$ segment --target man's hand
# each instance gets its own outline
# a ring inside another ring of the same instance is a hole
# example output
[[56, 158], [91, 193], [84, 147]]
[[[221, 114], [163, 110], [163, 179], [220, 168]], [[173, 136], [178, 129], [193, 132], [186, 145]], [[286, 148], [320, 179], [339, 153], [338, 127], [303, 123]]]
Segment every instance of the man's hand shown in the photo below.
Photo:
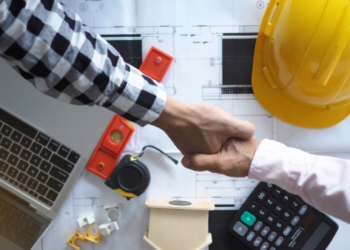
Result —
[[219, 152], [223, 144], [231, 137], [236, 137], [244, 139], [248, 139], [253, 136], [255, 129], [254, 125], [252, 123], [245, 121], [241, 121], [220, 108], [213, 105], [200, 103], [185, 103], [168, 96], [166, 105], [160, 117], [151, 124], [155, 126], [166, 132], [166, 133], [178, 148], [184, 155], [199, 153], [206, 154], [211, 154]]
[[214, 173], [218, 173], [234, 177], [243, 177], [248, 176], [250, 166], [253, 159], [255, 153], [260, 143], [256, 140], [252, 138], [245, 140], [234, 138], [230, 138], [223, 146], [219, 153], [210, 155], [200, 154], [190, 155], [183, 157], [182, 163], [185, 167], [197, 171], [209, 171]]

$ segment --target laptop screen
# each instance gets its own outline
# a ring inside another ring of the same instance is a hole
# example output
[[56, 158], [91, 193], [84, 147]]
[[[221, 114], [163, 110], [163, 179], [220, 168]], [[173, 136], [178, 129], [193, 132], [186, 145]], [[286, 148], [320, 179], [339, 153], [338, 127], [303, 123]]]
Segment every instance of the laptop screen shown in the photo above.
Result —
[[26, 203], [0, 186], [0, 243], [1, 249], [22, 250], [30, 250], [48, 227], [51, 221], [40, 215], [30, 208], [28, 203]]

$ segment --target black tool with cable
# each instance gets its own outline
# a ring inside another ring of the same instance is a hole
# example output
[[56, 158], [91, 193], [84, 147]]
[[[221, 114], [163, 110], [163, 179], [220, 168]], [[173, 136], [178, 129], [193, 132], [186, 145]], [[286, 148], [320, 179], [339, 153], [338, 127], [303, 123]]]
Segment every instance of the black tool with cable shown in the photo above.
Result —
[[123, 157], [120, 162], [116, 165], [108, 179], [106, 180], [105, 184], [109, 187], [115, 190], [124, 196], [128, 199], [138, 196], [145, 192], [148, 187], [150, 183], [151, 178], [150, 173], [146, 165], [142, 163], [139, 159], [144, 155], [146, 148], [153, 148], [161, 153], [166, 156], [176, 164], [179, 162], [161, 150], [154, 146], [150, 145], [144, 147], [139, 155], [134, 157], [132, 155], [128, 154]]

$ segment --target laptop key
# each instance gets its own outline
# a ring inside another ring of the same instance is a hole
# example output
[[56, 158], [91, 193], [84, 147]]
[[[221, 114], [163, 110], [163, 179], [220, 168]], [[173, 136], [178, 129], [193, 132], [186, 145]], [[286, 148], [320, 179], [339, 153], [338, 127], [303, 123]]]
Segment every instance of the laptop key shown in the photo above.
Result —
[[27, 161], [29, 160], [29, 159], [32, 155], [33, 154], [29, 151], [25, 149], [23, 149], [20, 155], [21, 158]]
[[47, 180], [49, 176], [46, 174], [42, 172], [40, 172], [36, 179], [43, 183], [45, 183]]
[[1, 146], [6, 149], [9, 149], [12, 143], [11, 140], [7, 139], [9, 138], [4, 137], [1, 142], [0, 145]]
[[35, 142], [34, 142], [30, 148], [30, 152], [31, 151], [34, 153], [39, 154], [42, 148], [42, 146]]
[[23, 138], [20, 143], [23, 147], [28, 148], [29, 148], [30, 144], [31, 146], [32, 140], [26, 137], [23, 137]]
[[38, 184], [39, 183], [35, 180], [31, 178], [30, 179], [27, 183], [26, 186], [34, 190], [35, 190]]
[[57, 153], [64, 158], [66, 158], [68, 155], [70, 151], [70, 149], [62, 145], [58, 151]]
[[5, 180], [8, 180], [9, 178], [9, 177], [2, 173], [0, 173], [0, 177]]
[[38, 196], [39, 195], [31, 190], [30, 189], [28, 193], [34, 197], [37, 198]]
[[68, 160], [74, 163], [78, 163], [77, 162], [79, 159], [80, 157], [81, 156], [76, 153], [72, 151], [68, 157]]
[[40, 195], [39, 200], [50, 206], [54, 205], [53, 204], [52, 202], [41, 196]]
[[20, 189], [26, 192], [29, 190], [28, 188], [21, 184], [19, 186]]
[[10, 165], [4, 162], [5, 161], [0, 161], [0, 171], [5, 172], [6, 172], [9, 166]]
[[19, 160], [19, 158], [14, 155], [11, 154], [7, 161], [9, 163], [13, 166], [16, 166]]
[[63, 184], [52, 178], [50, 178], [47, 183], [47, 187], [48, 186], [54, 190], [58, 192], [60, 192], [63, 186]]
[[47, 160], [51, 157], [52, 153], [52, 152], [45, 148], [43, 148], [42, 152], [40, 154], [41, 157]]
[[4, 125], [1, 130], [0, 133], [6, 136], [10, 136], [10, 134], [11, 134], [13, 129], [6, 125]]
[[16, 177], [19, 172], [18, 170], [13, 167], [10, 167], [8, 171], [7, 170], [7, 175], [8, 175], [13, 178], [17, 178]]
[[27, 172], [27, 174], [34, 178], [35, 178], [39, 171], [38, 169], [32, 166], [31, 165]]
[[54, 202], [56, 199], [58, 195], [57, 193], [52, 190], [50, 190], [46, 196], [47, 198]]
[[14, 142], [10, 150], [13, 154], [18, 155], [20, 152], [22, 148], [22, 147], [15, 143]]
[[25, 184], [29, 177], [25, 174], [24, 173], [20, 173], [17, 178], [17, 182], [18, 181], [23, 184]]
[[52, 139], [48, 146], [49, 149], [55, 152], [56, 152], [60, 145], [59, 143], [53, 140]]
[[50, 138], [45, 135], [41, 133], [39, 133], [36, 138], [37, 139], [35, 139], [37, 143], [38, 141], [41, 145], [46, 146], [49, 142]]
[[0, 148], [0, 159], [6, 160], [9, 155], [9, 152], [2, 148]]
[[47, 172], [49, 171], [52, 165], [49, 163], [45, 161], [43, 161], [40, 166], [41, 167], [39, 167], [42, 171]]
[[50, 175], [54, 177], [60, 181], [64, 183], [65, 183], [69, 176], [69, 175], [55, 167], [53, 167], [50, 172]]
[[22, 134], [15, 130], [14, 130], [10, 138], [16, 142], [18, 143], [21, 139], [22, 138]]
[[17, 186], [18, 186], [18, 182], [17, 182], [14, 180], [10, 178], [9, 182], [14, 185]]
[[35, 155], [33, 155], [30, 160], [29, 162], [35, 166], [38, 167], [40, 164], [42, 160], [39, 156]]
[[45, 196], [46, 193], [48, 189], [47, 187], [41, 184], [40, 184], [36, 191], [41, 195]]
[[59, 156], [55, 154], [51, 157], [50, 162], [52, 163], [60, 168], [65, 171], [69, 173], [73, 170], [74, 166], [75, 165], [67, 161]]
[[24, 160], [20, 160], [19, 165], [18, 163], [17, 168], [24, 172], [26, 172], [27, 169], [29, 165], [28, 163], [23, 161]]

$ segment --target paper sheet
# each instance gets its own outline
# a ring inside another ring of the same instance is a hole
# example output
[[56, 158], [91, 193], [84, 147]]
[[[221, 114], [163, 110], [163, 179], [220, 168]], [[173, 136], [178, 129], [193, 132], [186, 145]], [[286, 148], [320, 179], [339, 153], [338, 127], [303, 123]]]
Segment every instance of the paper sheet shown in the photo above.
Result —
[[[142, 41], [142, 58], [144, 59], [149, 49], [154, 46], [176, 57], [162, 82], [168, 94], [180, 100], [188, 102], [205, 102], [219, 106], [240, 119], [252, 121], [256, 126], [255, 138], [259, 140], [266, 138], [275, 139], [288, 145], [312, 152], [344, 157], [348, 156], [350, 141], [350, 118], [331, 128], [322, 130], [303, 129], [289, 125], [273, 117], [259, 105], [253, 94], [249, 94], [249, 86], [243, 85], [244, 93], [240, 93], [234, 86], [224, 82], [224, 41], [236, 39], [243, 35], [247, 38], [257, 33], [261, 19], [268, 4], [267, 0], [154, 0], [85, 0], [62, 1], [79, 14], [84, 22], [102, 35], [108, 35], [107, 40]], [[88, 171], [84, 172], [50, 229], [35, 250], [52, 250], [71, 249], [65, 243], [78, 228], [76, 219], [85, 212], [95, 211], [99, 224], [106, 222], [102, 207], [105, 203], [122, 202], [122, 218], [118, 223], [121, 230], [108, 237], [103, 237], [100, 244], [86, 243], [82, 245], [84, 250], [115, 249], [130, 250], [143, 249], [153, 249], [141, 239], [148, 226], [149, 210], [145, 208], [144, 203], [147, 198], [170, 198], [207, 200], [220, 204], [235, 204], [239, 207], [257, 183], [253, 180], [229, 178], [224, 176], [208, 173], [196, 173], [175, 165], [166, 158], [155, 152], [147, 151], [142, 160], [150, 169], [152, 179], [150, 187], [142, 196], [128, 201], [114, 191], [109, 189], [103, 184], [103, 180]], [[142, 128], [138, 127], [126, 151], [140, 152], [143, 146], [153, 144], [181, 161], [181, 155], [175, 146], [163, 132], [151, 126]], [[350, 226], [340, 222], [340, 231], [328, 249], [346, 250], [345, 236], [350, 234]], [[80, 231], [86, 233], [86, 228]]]

